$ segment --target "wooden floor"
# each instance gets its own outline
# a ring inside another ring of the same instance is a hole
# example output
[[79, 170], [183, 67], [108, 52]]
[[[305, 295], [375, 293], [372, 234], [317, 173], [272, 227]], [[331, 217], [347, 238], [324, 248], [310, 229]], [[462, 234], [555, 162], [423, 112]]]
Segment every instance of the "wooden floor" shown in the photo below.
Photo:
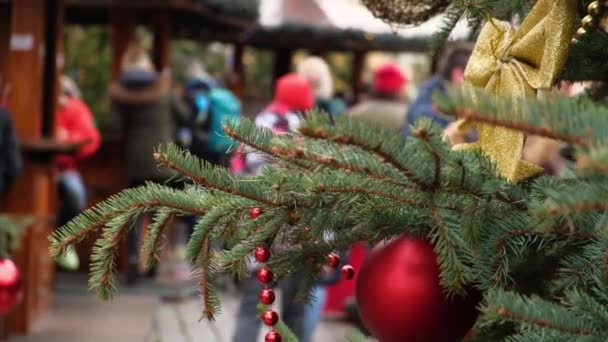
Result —
[[[181, 300], [164, 301], [159, 298], [167, 294], [167, 285], [149, 280], [134, 288], [121, 288], [121, 293], [113, 302], [103, 303], [87, 292], [85, 276], [79, 275], [62, 275], [60, 279], [52, 310], [40, 323], [31, 335], [23, 337], [11, 337], [9, 342], [153, 342], [230, 342], [235, 322], [235, 314], [239, 299], [238, 291], [232, 289], [222, 293], [223, 312], [214, 323], [199, 321], [201, 305], [198, 296], [188, 296]], [[349, 326], [343, 322], [323, 321], [317, 329], [314, 336], [313, 342], [327, 342], [344, 341]], [[257, 340], [242, 342], [253, 342], [262, 341], [263, 330]]]

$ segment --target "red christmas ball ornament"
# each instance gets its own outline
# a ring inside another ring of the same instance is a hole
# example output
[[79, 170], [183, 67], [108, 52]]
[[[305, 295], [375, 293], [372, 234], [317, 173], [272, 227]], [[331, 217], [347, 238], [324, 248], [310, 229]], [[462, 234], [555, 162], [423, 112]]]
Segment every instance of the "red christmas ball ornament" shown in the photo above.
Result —
[[15, 306], [19, 303], [22, 297], [22, 292], [20, 272], [12, 260], [8, 259], [0, 259], [0, 316], [8, 313], [13, 310]]
[[274, 277], [273, 272], [269, 269], [265, 267], [264, 267], [257, 271], [257, 279], [263, 284], [268, 284], [272, 282]]
[[279, 317], [276, 311], [270, 310], [268, 310], [263, 313], [262, 318], [264, 324], [268, 326], [272, 326], [276, 325], [279, 319]]
[[271, 254], [269, 249], [265, 247], [260, 246], [255, 249], [254, 253], [255, 259], [259, 262], [265, 263], [266, 262], [270, 259]]
[[333, 253], [332, 253], [328, 255], [327, 260], [327, 264], [329, 267], [336, 268], [339, 266], [341, 261], [339, 256], [337, 254]]
[[353, 279], [355, 272], [354, 268], [350, 265], [346, 265], [342, 267], [341, 271], [342, 279], [349, 280]]
[[282, 341], [282, 337], [281, 336], [278, 332], [274, 331], [269, 331], [265, 336], [265, 342], [280, 342]]
[[261, 291], [259, 296], [260, 302], [266, 305], [272, 305], [276, 299], [276, 295], [273, 289], [266, 288]]
[[254, 220], [258, 218], [263, 212], [261, 208], [257, 207], [250, 209], [250, 216], [252, 220]]
[[446, 298], [440, 283], [440, 272], [433, 246], [425, 240], [404, 235], [372, 251], [360, 269], [357, 281], [356, 296], [359, 312], [363, 322], [372, 334], [381, 342], [423, 341], [434, 342], [459, 342], [469, 331], [476, 321], [477, 315], [476, 305], [481, 299], [480, 293], [471, 290], [467, 297]]

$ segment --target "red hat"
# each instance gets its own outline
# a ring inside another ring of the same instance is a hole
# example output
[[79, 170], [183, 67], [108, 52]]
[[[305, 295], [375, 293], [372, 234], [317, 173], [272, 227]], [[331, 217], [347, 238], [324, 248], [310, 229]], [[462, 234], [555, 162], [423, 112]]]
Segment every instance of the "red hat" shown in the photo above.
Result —
[[311, 109], [314, 105], [314, 96], [312, 87], [308, 80], [296, 74], [288, 74], [278, 79], [275, 92], [274, 102], [279, 102], [288, 106], [291, 110], [305, 111]]
[[405, 76], [399, 67], [399, 66], [393, 63], [387, 63], [377, 68], [374, 72], [374, 78], [373, 82], [374, 90], [378, 92], [393, 94], [400, 92], [405, 85], [407, 81]]

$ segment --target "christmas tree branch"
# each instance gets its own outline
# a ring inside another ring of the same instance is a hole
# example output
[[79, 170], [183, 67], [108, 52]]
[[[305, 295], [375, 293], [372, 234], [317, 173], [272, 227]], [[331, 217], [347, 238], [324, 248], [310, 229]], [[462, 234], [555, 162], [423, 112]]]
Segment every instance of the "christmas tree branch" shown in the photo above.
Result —
[[484, 320], [491, 321], [505, 322], [509, 321], [542, 330], [553, 331], [578, 336], [594, 336], [594, 331], [589, 321], [584, 317], [578, 315], [564, 306], [549, 302], [535, 296], [529, 297], [522, 296], [515, 293], [498, 290], [491, 290], [486, 294], [485, 299], [486, 304], [483, 306]]
[[220, 303], [216, 293], [215, 292], [215, 287], [213, 284], [213, 271], [215, 271], [212, 267], [212, 259], [208, 236], [203, 241], [201, 248], [203, 252], [200, 258], [200, 266], [196, 268], [200, 270], [199, 279], [200, 277], [199, 284], [201, 291], [201, 297], [203, 301], [203, 311], [201, 319], [205, 318], [210, 321], [213, 321], [215, 316], [218, 312], [220, 307]]
[[299, 147], [294, 149], [284, 148], [276, 146], [272, 149], [277, 155], [297, 159], [306, 159], [318, 165], [322, 165], [332, 169], [338, 169], [352, 172], [366, 175], [379, 180], [391, 182], [393, 184], [401, 186], [406, 186], [409, 184], [404, 184], [393, 180], [387, 176], [383, 174], [365, 167], [360, 166], [345, 162], [331, 156], [315, 154], [304, 148]]
[[440, 184], [441, 180], [441, 158], [440, 153], [437, 147], [442, 146], [440, 141], [430, 141], [434, 138], [437, 139], [437, 136], [433, 137], [433, 131], [429, 131], [423, 127], [418, 127], [412, 131], [412, 135], [416, 137], [422, 141], [430, 151], [434, 162], [434, 167], [433, 188], [438, 188]]
[[106, 230], [100, 239], [96, 243], [93, 249], [91, 260], [91, 276], [89, 280], [89, 287], [95, 290], [100, 298], [105, 300], [112, 298], [116, 290], [115, 283], [116, 271], [115, 266], [115, 259], [118, 252], [118, 246], [121, 240], [129, 231], [132, 227], [132, 220], [140, 214], [139, 210], [131, 210], [130, 212], [122, 216], [117, 217], [108, 222], [110, 229]]
[[314, 166], [314, 165], [295, 158], [290, 158], [282, 155], [276, 154], [273, 148], [272, 140], [277, 137], [270, 129], [256, 126], [253, 122], [247, 119], [242, 119], [237, 122], [233, 121], [230, 121], [222, 127], [226, 135], [240, 142], [257, 150], [280, 159], [285, 159], [297, 166], [301, 168], [311, 170]]
[[602, 127], [608, 127], [608, 110], [604, 107], [594, 103], [587, 99], [566, 98], [558, 96], [544, 99], [524, 98], [515, 99], [506, 97], [492, 97], [477, 89], [454, 89], [449, 89], [448, 96], [436, 96], [435, 100], [439, 110], [468, 120], [509, 128], [526, 133], [564, 141], [584, 147], [594, 142], [602, 142], [608, 140], [608, 136]]
[[148, 228], [148, 232], [142, 248], [141, 255], [144, 264], [148, 267], [154, 267], [158, 262], [158, 253], [161, 245], [161, 241], [164, 237], [164, 231], [171, 223], [175, 216], [173, 212], [165, 210], [160, 210], [155, 215], [152, 224]]
[[246, 184], [236, 179], [224, 168], [214, 166], [186, 152], [181, 150], [175, 145], [169, 144], [169, 145], [158, 147], [155, 153], [154, 157], [158, 162], [179, 173], [189, 179], [195, 182], [203, 187], [216, 189], [222, 192], [242, 197], [260, 203], [271, 206], [282, 206], [287, 205], [283, 202], [278, 202], [267, 198], [251, 188], [246, 188], [240, 185]]
[[[417, 174], [403, 163], [392, 153], [386, 150], [385, 147], [392, 147], [391, 149], [398, 153], [398, 147], [390, 146], [395, 141], [402, 142], [402, 138], [385, 129], [379, 128], [370, 136], [362, 136], [357, 134], [359, 131], [364, 130], [366, 126], [353, 120], [344, 123], [351, 127], [343, 132], [335, 128], [341, 126], [332, 126], [325, 123], [316, 116], [310, 116], [298, 130], [301, 134], [309, 138], [331, 141], [340, 144], [354, 146], [378, 157], [378, 161], [392, 166], [412, 182], [422, 188], [427, 188], [428, 184], [419, 178]], [[344, 121], [345, 119], [340, 118], [336, 121]]]
[[206, 211], [201, 207], [193, 206], [193, 203], [201, 203], [201, 199], [191, 196], [185, 192], [181, 192], [164, 186], [149, 183], [144, 186], [125, 190], [88, 210], [60, 229], [54, 232], [50, 238], [51, 242], [51, 253], [56, 257], [64, 253], [67, 247], [80, 241], [87, 236], [105, 227], [107, 223], [134, 210], [143, 210], [150, 211], [161, 208], [168, 208], [183, 213], [198, 215], [203, 215]]

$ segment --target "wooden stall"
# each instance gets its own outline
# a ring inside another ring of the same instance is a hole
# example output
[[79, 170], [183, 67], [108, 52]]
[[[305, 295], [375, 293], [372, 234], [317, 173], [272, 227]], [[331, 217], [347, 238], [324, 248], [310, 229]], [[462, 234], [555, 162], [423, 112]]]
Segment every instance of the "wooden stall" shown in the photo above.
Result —
[[[54, 264], [48, 252], [48, 236], [55, 227], [56, 197], [56, 172], [55, 157], [57, 153], [69, 151], [75, 147], [55, 142], [55, 116], [58, 91], [58, 78], [63, 68], [63, 27], [65, 23], [92, 24], [105, 24], [112, 32], [113, 69], [109, 71], [116, 77], [119, 71], [120, 57], [133, 37], [137, 25], [148, 25], [154, 34], [153, 58], [159, 70], [170, 63], [170, 43], [174, 28], [212, 26], [217, 30], [241, 31], [250, 23], [251, 17], [242, 18], [219, 14], [203, 0], [198, 1], [186, 0], [0, 0], [0, 84], [10, 83], [11, 90], [8, 103], [23, 151], [24, 168], [14, 188], [6, 198], [0, 199], [0, 212], [30, 216], [37, 222], [25, 232], [20, 249], [14, 253], [13, 257], [21, 271], [24, 290], [23, 302], [9, 316], [0, 318], [0, 342], [12, 334], [27, 334], [49, 306], [52, 298]], [[121, 136], [107, 137], [99, 154], [81, 166], [91, 195], [91, 205], [122, 189], [125, 185], [123, 177], [124, 152]]]

